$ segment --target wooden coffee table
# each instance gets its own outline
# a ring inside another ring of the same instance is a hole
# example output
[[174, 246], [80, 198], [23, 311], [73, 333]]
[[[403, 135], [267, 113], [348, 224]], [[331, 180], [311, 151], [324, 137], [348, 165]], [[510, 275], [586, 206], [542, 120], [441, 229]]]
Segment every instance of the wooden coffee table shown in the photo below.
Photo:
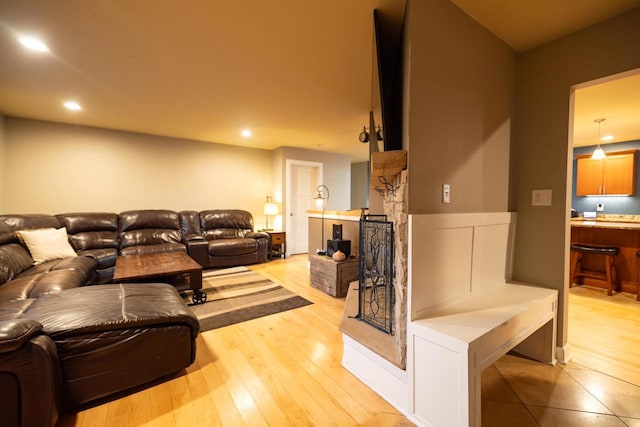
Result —
[[192, 300], [194, 304], [200, 304], [205, 302], [207, 298], [206, 293], [201, 290], [202, 286], [202, 266], [195, 261], [184, 252], [166, 252], [160, 253], [120, 256], [116, 260], [115, 269], [113, 279], [114, 282], [129, 282], [143, 279], [160, 278], [182, 274], [189, 274], [189, 287], [193, 292]]

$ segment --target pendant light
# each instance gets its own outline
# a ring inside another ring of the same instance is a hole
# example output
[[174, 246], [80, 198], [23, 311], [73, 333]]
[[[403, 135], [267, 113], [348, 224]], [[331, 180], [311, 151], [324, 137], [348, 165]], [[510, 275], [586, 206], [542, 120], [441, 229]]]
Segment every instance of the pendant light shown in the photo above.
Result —
[[598, 143], [597, 147], [593, 153], [591, 158], [595, 160], [603, 159], [607, 156], [606, 155], [600, 146], [600, 142], [601, 138], [600, 130], [601, 122], [607, 119], [603, 118], [600, 118], [593, 121], [597, 123], [598, 123]]

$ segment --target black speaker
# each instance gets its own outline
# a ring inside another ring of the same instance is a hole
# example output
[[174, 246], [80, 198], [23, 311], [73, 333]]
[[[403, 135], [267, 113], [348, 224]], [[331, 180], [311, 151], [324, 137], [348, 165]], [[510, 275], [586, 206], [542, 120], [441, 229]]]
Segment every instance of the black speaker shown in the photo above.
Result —
[[333, 227], [332, 231], [332, 238], [335, 240], [341, 240], [342, 238], [342, 224], [333, 224], [332, 227]]
[[342, 252], [348, 257], [350, 256], [351, 242], [350, 240], [343, 240], [336, 239], [332, 240], [327, 240], [327, 256], [331, 256], [339, 250]]

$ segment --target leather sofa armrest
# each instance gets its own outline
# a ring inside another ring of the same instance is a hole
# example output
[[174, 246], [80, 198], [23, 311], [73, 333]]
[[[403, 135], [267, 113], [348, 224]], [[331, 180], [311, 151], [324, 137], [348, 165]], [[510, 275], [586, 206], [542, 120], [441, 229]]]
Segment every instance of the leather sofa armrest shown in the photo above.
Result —
[[14, 351], [21, 347], [26, 342], [41, 331], [42, 325], [38, 322], [34, 320], [24, 319], [13, 319], [15, 320], [0, 321], [0, 354]]
[[262, 238], [267, 239], [269, 238], [268, 234], [263, 232], [256, 232], [255, 231], [247, 233], [245, 237], [247, 238], [262, 239]]
[[203, 268], [207, 268], [209, 263], [208, 252], [209, 242], [203, 238], [198, 240], [189, 240], [186, 242], [187, 250], [188, 255], [201, 265]]
[[[16, 426], [33, 426], [54, 427], [58, 419], [60, 409], [62, 405], [62, 379], [57, 350], [55, 345], [49, 336], [37, 332], [40, 328], [40, 324], [36, 321], [20, 319], [0, 322], [2, 349], [0, 353], [0, 394], [3, 398], [0, 402], [1, 425]], [[15, 347], [15, 351], [10, 350]]]

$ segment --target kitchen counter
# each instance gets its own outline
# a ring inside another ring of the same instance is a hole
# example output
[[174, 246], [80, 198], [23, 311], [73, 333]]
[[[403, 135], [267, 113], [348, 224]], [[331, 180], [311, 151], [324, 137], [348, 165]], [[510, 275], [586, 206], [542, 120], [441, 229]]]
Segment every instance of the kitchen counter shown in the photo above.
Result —
[[[624, 217], [624, 221], [619, 220], [623, 218], [585, 219], [583, 217], [571, 219], [571, 243], [615, 246], [620, 249], [620, 253], [615, 258], [616, 269], [622, 291], [636, 294], [640, 285], [640, 260], [637, 255], [640, 250], [640, 222], [634, 221]], [[582, 263], [584, 269], [603, 272], [604, 268], [602, 257], [591, 254], [583, 254]], [[582, 278], [585, 285], [606, 288], [606, 282], [598, 279], [588, 278]]]
[[582, 219], [571, 219], [571, 227], [578, 227], [599, 228], [608, 229], [631, 230], [640, 230], [640, 222], [624, 222], [601, 220], [586, 220]]

